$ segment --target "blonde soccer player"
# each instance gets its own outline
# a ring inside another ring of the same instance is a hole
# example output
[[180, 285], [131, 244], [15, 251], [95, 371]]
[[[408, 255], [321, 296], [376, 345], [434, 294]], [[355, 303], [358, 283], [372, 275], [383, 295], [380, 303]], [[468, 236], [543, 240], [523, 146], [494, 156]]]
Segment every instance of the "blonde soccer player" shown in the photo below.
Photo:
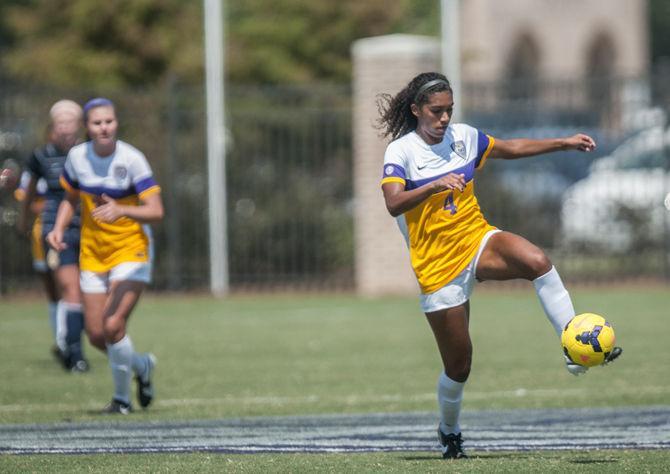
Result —
[[[468, 327], [470, 315], [469, 301], [475, 280], [507, 280], [520, 278], [532, 281], [543, 309], [559, 338], [564, 327], [575, 315], [571, 299], [551, 261], [541, 249], [522, 237], [490, 225], [481, 213], [474, 191], [474, 177], [489, 159], [514, 159], [562, 150], [577, 150], [588, 152], [596, 148], [593, 139], [583, 134], [553, 139], [497, 139], [463, 123], [451, 123], [454, 101], [453, 92], [446, 77], [437, 73], [423, 73], [416, 76], [396, 96], [384, 95], [379, 96], [380, 125], [385, 135], [392, 139], [385, 152], [381, 185], [387, 209], [396, 218], [409, 247], [411, 263], [421, 290], [420, 303], [435, 337], [444, 368], [439, 377], [437, 391], [441, 417], [437, 433], [444, 458], [464, 458], [459, 418], [464, 386], [471, 369], [472, 345]], [[566, 359], [567, 369], [575, 375], [586, 370]], [[621, 348], [614, 348], [607, 362], [621, 355]]]
[[44, 268], [46, 278], [53, 277], [56, 282], [58, 297], [56, 305], [50, 304], [50, 311], [55, 311], [55, 324], [58, 355], [65, 367], [73, 372], [86, 372], [89, 367], [84, 355], [81, 341], [84, 323], [79, 285], [79, 240], [80, 228], [78, 207], [74, 210], [72, 218], [63, 232], [63, 239], [66, 246], [60, 251], [49, 250], [44, 238], [52, 230], [55, 223], [57, 211], [65, 193], [59, 181], [68, 152], [80, 140], [82, 117], [82, 107], [72, 100], [64, 99], [54, 103], [50, 109], [50, 120], [47, 144], [34, 150], [29, 157], [26, 164], [28, 178], [17, 224], [20, 233], [26, 233], [29, 212], [37, 197], [37, 186], [40, 181], [46, 182], [42, 208], [38, 218], [42, 227], [38, 244], [42, 247], [48, 269]]
[[63, 231], [72, 216], [77, 203], [81, 202], [80, 280], [85, 312], [86, 330], [91, 344], [107, 353], [114, 383], [114, 392], [111, 402], [103, 409], [104, 413], [127, 414], [132, 410], [130, 388], [133, 372], [137, 382], [137, 398], [141, 407], [146, 408], [152, 401], [154, 394], [152, 381], [155, 359], [152, 354], [136, 352], [127, 331], [129, 317], [151, 277], [150, 233], [147, 224], [161, 220], [164, 212], [159, 188], [145, 155], [129, 144], [117, 138], [118, 122], [114, 104], [107, 98], [94, 98], [84, 105], [84, 123], [90, 140], [71, 149], [60, 180], [66, 191], [66, 197], [59, 208], [54, 228], [47, 238], [52, 248], [61, 249], [66, 245], [63, 240]]

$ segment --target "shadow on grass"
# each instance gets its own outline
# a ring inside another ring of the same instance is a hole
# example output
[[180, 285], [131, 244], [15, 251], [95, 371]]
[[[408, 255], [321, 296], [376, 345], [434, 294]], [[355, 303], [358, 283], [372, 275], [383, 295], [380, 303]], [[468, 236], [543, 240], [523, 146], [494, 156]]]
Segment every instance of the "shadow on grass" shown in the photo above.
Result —
[[[529, 453], [515, 452], [502, 452], [500, 453], [491, 453], [477, 454], [465, 453], [469, 456], [465, 461], [468, 459], [503, 459], [507, 458], [522, 459], [533, 457]], [[433, 461], [441, 458], [440, 452], [436, 452], [435, 454], [420, 455], [412, 456], [405, 456], [401, 458], [406, 461]], [[459, 460], [455, 460], [455, 462], [462, 462]]]
[[617, 463], [620, 461], [616, 459], [577, 459], [575, 460], [570, 460], [569, 462], [573, 464], [604, 464]]

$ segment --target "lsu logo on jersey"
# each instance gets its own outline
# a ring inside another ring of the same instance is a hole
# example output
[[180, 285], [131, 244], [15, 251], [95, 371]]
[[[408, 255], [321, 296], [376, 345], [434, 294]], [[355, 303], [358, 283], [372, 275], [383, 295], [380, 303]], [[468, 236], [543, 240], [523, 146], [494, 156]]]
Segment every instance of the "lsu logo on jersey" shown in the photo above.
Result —
[[122, 165], [117, 165], [116, 167], [115, 165], [113, 172], [114, 178], [118, 181], [123, 181], [126, 177], [128, 175], [128, 171], [126, 167]]
[[452, 143], [451, 142], [451, 147], [454, 152], [460, 157], [464, 159], [466, 158], [466, 147], [464, 142], [460, 140]]

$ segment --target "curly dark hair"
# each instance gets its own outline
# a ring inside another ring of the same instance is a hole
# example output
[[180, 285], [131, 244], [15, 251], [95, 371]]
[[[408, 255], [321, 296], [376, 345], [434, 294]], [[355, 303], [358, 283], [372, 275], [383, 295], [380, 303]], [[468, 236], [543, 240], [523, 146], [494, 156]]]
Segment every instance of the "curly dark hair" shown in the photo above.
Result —
[[[414, 103], [420, 107], [428, 101], [428, 97], [434, 93], [446, 91], [453, 92], [447, 78], [442, 74], [434, 72], [426, 72], [416, 76], [399, 92], [394, 96], [387, 94], [377, 94], [377, 107], [380, 117], [377, 123], [383, 137], [389, 137], [394, 140], [414, 130], [417, 125], [417, 119], [411, 111], [411, 104]], [[445, 82], [440, 82], [421, 91], [422, 86], [434, 80], [440, 80]]]

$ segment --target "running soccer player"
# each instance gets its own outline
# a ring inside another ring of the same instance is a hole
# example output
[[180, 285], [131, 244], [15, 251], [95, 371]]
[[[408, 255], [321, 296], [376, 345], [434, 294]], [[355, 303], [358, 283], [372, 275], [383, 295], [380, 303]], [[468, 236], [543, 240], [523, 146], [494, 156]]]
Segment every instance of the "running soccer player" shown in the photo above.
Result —
[[[52, 352], [59, 362], [69, 369], [65, 353], [65, 343], [64, 338], [59, 338], [57, 315], [59, 296], [57, 285], [52, 271], [48, 268], [45, 258], [45, 250], [42, 232], [42, 223], [41, 216], [44, 206], [44, 199], [47, 189], [46, 181], [41, 178], [37, 182], [33, 200], [29, 206], [30, 213], [33, 217], [29, 235], [31, 246], [32, 262], [33, 270], [39, 275], [44, 287], [48, 303], [48, 315], [54, 343]], [[21, 213], [25, 213], [24, 203], [27, 198], [27, 188], [32, 178], [28, 171], [22, 172], [19, 185], [14, 192], [14, 197], [20, 205]], [[16, 222], [22, 236], [26, 235], [25, 222], [29, 219], [24, 214]]]
[[102, 411], [111, 414], [127, 414], [132, 410], [130, 398], [130, 385], [132, 373], [136, 374], [138, 402], [145, 409], [153, 399], [152, 373], [155, 365], [155, 357], [148, 353], [137, 353], [126, 330], [129, 317], [151, 277], [150, 240], [147, 223], [159, 221], [163, 216], [163, 207], [159, 187], [153, 177], [152, 171], [145, 157], [139, 150], [117, 138], [118, 124], [114, 104], [106, 98], [94, 98], [84, 105], [85, 126], [90, 140], [71, 149], [60, 182], [66, 190], [66, 196], [59, 208], [54, 228], [47, 238], [52, 248], [60, 250], [67, 246], [63, 234], [80, 201], [82, 218], [80, 254], [81, 286], [85, 310], [86, 330], [91, 344], [108, 354], [114, 385], [113, 399]]
[[[444, 458], [464, 458], [459, 418], [464, 386], [471, 369], [472, 345], [469, 333], [469, 302], [475, 280], [507, 280], [520, 278], [532, 281], [543, 309], [559, 338], [564, 327], [575, 315], [571, 299], [551, 261], [542, 250], [522, 237], [491, 226], [483, 216], [474, 193], [474, 176], [485, 164], [487, 159], [514, 159], [562, 150], [592, 151], [596, 145], [592, 137], [582, 134], [561, 138], [500, 140], [462, 123], [450, 124], [455, 100], [446, 76], [436, 73], [423, 73], [416, 76], [395, 96], [384, 94], [379, 97], [380, 125], [385, 135], [393, 139], [386, 149], [381, 185], [387, 209], [396, 219], [409, 247], [411, 263], [421, 289], [420, 303], [434, 334], [444, 367], [438, 381], [437, 393], [441, 416], [438, 432]], [[566, 358], [568, 372], [576, 375], [585, 372], [586, 368], [572, 363]], [[621, 348], [615, 348], [606, 361], [611, 362], [622, 353]]]
[[[47, 189], [44, 195], [44, 203], [40, 218], [42, 228], [41, 245], [48, 248], [44, 239], [54, 226], [57, 209], [64, 195], [64, 191], [59, 182], [68, 151], [75, 145], [79, 138], [82, 116], [82, 109], [77, 103], [70, 100], [61, 100], [52, 105], [50, 112], [49, 141], [46, 145], [33, 151], [26, 163], [30, 178], [27, 184], [25, 198], [22, 203], [18, 226], [21, 233], [25, 233], [27, 229], [27, 218], [30, 214], [30, 207], [34, 201], [38, 179], [46, 181]], [[84, 324], [79, 286], [79, 217], [77, 209], [64, 234], [64, 240], [68, 245], [59, 252], [46, 250], [46, 263], [54, 274], [60, 298], [56, 306], [56, 320], [57, 342], [65, 367], [74, 372], [85, 372], [89, 368], [87, 360], [84, 358], [81, 340]]]

